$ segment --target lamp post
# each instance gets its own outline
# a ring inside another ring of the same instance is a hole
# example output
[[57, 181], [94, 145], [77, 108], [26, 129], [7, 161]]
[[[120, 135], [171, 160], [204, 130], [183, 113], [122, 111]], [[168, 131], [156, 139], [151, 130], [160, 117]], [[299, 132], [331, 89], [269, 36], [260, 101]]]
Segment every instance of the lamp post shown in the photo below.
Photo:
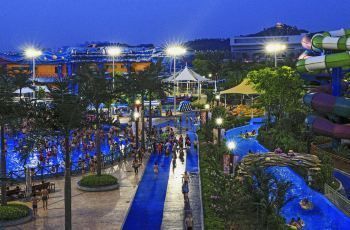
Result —
[[[31, 59], [32, 61], [32, 85], [35, 87], [35, 80], [36, 75], [35, 70], [35, 59], [40, 56], [42, 55], [42, 51], [38, 49], [32, 48], [26, 48], [24, 52], [26, 58]], [[34, 89], [33, 97], [35, 98], [35, 88]]]
[[168, 46], [165, 51], [168, 56], [173, 57], [174, 63], [174, 70], [173, 77], [174, 89], [173, 87], [174, 93], [174, 116], [176, 116], [176, 84], [175, 80], [176, 74], [176, 58], [184, 55], [187, 51], [183, 46], [179, 45], [170, 45], [172, 46]]
[[136, 143], [136, 149], [138, 149], [139, 136], [138, 135], [138, 129], [139, 123], [138, 125], [139, 121], [140, 113], [137, 111], [135, 111], [133, 115], [135, 120], [135, 124], [136, 128], [135, 126], [136, 132], [136, 138], [135, 143], [136, 141], [135, 145]]
[[277, 43], [270, 43], [265, 46], [265, 49], [267, 53], [273, 53], [274, 55], [274, 64], [276, 68], [277, 66], [277, 53], [283, 52], [287, 48], [285, 44], [276, 42]]
[[115, 58], [119, 56], [120, 56], [122, 51], [120, 47], [109, 47], [107, 50], [107, 52], [108, 56], [112, 57], [112, 79], [113, 87], [114, 89], [114, 85], [115, 69]]
[[205, 104], [204, 106], [206, 114], [206, 122], [207, 124], [209, 119], [209, 115], [208, 112], [209, 114], [210, 105], [209, 104]]
[[219, 117], [220, 118], [216, 118], [215, 122], [218, 128], [218, 145], [221, 145], [221, 126], [223, 123], [223, 118]]
[[218, 93], [216, 96], [215, 94], [216, 103], [217, 101], [217, 106], [219, 106], [220, 99], [220, 95]]
[[234, 154], [231, 152], [235, 149], [236, 149], [236, 143], [234, 141], [230, 141], [228, 142], [227, 143], [227, 147], [229, 151], [230, 154], [232, 153], [232, 155], [230, 155], [230, 169], [230, 174], [233, 174], [236, 163], [235, 161]]

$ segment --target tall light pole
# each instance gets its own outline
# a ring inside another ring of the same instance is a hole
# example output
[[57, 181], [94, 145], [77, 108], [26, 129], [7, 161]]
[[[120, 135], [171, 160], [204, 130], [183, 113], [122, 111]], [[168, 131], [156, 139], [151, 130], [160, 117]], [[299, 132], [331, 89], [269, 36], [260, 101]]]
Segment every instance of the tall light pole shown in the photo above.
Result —
[[26, 58], [31, 59], [32, 59], [32, 84], [34, 87], [34, 91], [33, 95], [35, 99], [35, 79], [36, 75], [35, 70], [35, 59], [40, 56], [42, 55], [42, 51], [38, 49], [32, 48], [26, 48], [24, 52]]
[[218, 130], [218, 145], [222, 144], [221, 143], [221, 127], [223, 123], [223, 118], [219, 117], [217, 118], [216, 118], [215, 122], [217, 126]]
[[286, 45], [282, 43], [274, 42], [275, 43], [270, 43], [266, 44], [265, 49], [267, 53], [273, 53], [274, 55], [274, 64], [276, 68], [277, 66], [277, 53], [284, 52], [282, 51], [286, 50], [287, 46]]
[[168, 56], [173, 57], [174, 63], [174, 73], [173, 77], [174, 89], [174, 116], [176, 116], [176, 84], [175, 80], [176, 74], [176, 58], [182, 56], [187, 52], [186, 48], [180, 45], [170, 45], [172, 46], [168, 46], [165, 51]]
[[204, 107], [206, 114], [206, 123], [210, 122], [209, 121], [209, 116], [208, 112], [209, 114], [210, 105], [209, 104], [205, 104]]
[[135, 145], [136, 143], [136, 149], [138, 149], [139, 142], [139, 138], [138, 131], [139, 131], [138, 129], [139, 123], [138, 125], [139, 121], [140, 113], [137, 111], [135, 111], [133, 115], [135, 120], [135, 124], [136, 128], [135, 126], [136, 132], [136, 138], [135, 143], [136, 141]]
[[107, 52], [108, 56], [112, 57], [112, 79], [113, 87], [114, 89], [114, 85], [115, 69], [115, 58], [121, 55], [122, 51], [120, 47], [114, 46], [115, 47], [111, 47], [107, 48]]

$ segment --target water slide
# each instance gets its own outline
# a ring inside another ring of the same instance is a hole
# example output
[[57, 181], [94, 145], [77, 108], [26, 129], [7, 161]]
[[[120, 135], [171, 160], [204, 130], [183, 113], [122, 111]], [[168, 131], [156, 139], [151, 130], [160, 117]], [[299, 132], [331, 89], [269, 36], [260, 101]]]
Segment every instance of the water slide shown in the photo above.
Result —
[[[317, 73], [321, 71], [332, 69], [332, 73], [334, 68], [346, 68], [350, 67], [350, 29], [341, 29], [339, 30], [315, 34], [312, 38], [304, 37], [302, 41], [303, 48], [317, 52], [331, 51], [333, 53], [317, 56], [302, 55], [302, 59], [297, 62], [297, 70], [301, 73]], [[336, 89], [329, 90], [330, 86], [323, 86], [316, 90], [318, 92], [305, 95], [304, 98], [304, 103], [320, 113], [327, 115], [334, 115], [345, 118], [350, 118], [350, 100], [343, 97], [335, 96], [326, 93], [332, 92]], [[307, 117], [306, 122], [311, 128], [313, 132], [327, 136], [342, 139], [350, 139], [350, 125], [336, 124], [322, 117], [312, 115]], [[347, 86], [339, 80], [338, 89], [344, 90]], [[332, 81], [335, 81], [334, 77]]]

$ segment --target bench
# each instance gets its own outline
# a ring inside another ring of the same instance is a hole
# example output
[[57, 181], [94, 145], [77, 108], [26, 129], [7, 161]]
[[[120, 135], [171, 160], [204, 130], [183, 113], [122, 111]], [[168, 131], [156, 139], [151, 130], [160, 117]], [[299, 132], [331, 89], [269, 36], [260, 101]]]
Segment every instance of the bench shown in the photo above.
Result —
[[8, 190], [6, 192], [6, 196], [8, 196], [10, 198], [21, 198], [25, 197], [25, 191], [24, 191], [19, 188], [14, 188], [16, 189]]

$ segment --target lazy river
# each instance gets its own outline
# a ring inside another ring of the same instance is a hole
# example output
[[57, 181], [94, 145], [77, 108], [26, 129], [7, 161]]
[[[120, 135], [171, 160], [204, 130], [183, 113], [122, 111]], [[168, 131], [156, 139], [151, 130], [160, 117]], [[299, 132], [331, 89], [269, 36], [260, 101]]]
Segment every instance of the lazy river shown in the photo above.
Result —
[[[293, 218], [300, 217], [305, 222], [305, 226], [303, 229], [307, 230], [322, 229], [343, 230], [350, 229], [350, 218], [343, 213], [324, 196], [318, 192], [310, 188], [302, 178], [290, 168], [286, 167], [271, 167], [269, 170], [279, 179], [292, 182], [293, 186], [287, 194], [287, 196], [291, 196], [295, 198], [283, 207], [282, 211], [282, 215], [288, 223]], [[257, 132], [261, 125], [259, 124], [252, 124], [228, 130], [226, 133], [226, 139], [229, 141], [233, 141], [237, 144], [234, 153], [239, 155], [241, 157], [245, 156], [249, 150], [256, 153], [265, 153], [269, 151], [254, 138], [242, 138], [240, 135], [241, 132], [250, 132], [255, 129]], [[304, 210], [299, 206], [299, 201], [306, 197], [314, 203], [314, 210]]]

